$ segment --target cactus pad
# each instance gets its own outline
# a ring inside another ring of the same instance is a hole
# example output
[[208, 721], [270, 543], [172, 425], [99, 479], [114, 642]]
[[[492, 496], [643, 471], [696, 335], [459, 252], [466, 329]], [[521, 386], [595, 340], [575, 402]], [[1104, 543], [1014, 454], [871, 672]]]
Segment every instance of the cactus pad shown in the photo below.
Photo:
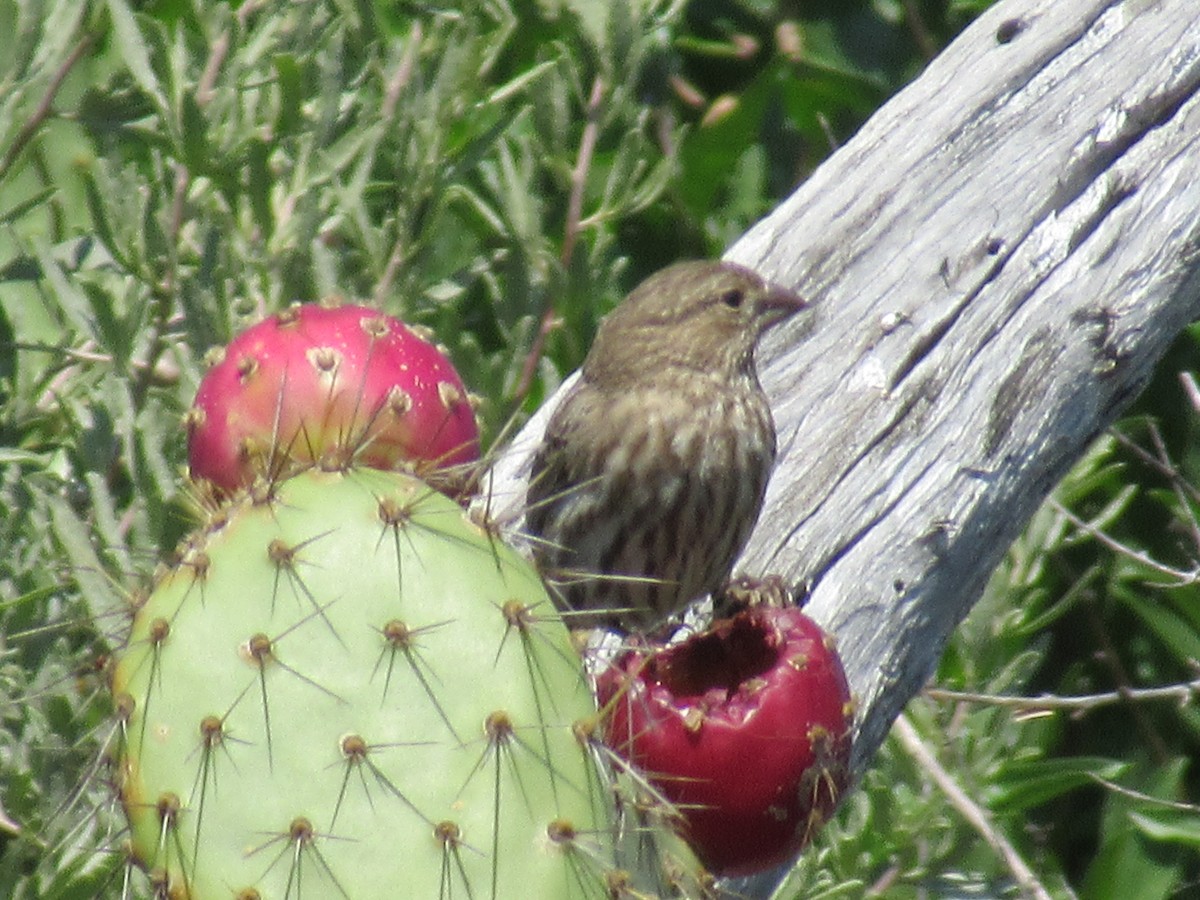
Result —
[[607, 795], [574, 726], [596, 712], [575, 654], [533, 568], [471, 521], [457, 505], [416, 479], [388, 471], [313, 472], [277, 484], [270, 497], [245, 497], [215, 514], [207, 527], [187, 542], [135, 615], [130, 642], [118, 661], [112, 686], [123, 733], [115, 777], [131, 824], [133, 855], [149, 872], [158, 896], [185, 898], [275, 898], [494, 897], [603, 897], [611, 883]]

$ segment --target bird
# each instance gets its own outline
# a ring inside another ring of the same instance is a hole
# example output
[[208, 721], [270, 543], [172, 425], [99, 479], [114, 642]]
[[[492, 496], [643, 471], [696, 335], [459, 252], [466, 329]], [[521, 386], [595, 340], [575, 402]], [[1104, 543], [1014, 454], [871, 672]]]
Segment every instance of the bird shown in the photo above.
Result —
[[526, 527], [535, 561], [550, 585], [557, 604], [572, 627], [646, 633], [725, 583], [759, 516], [776, 453], [776, 433], [768, 401], [760, 385], [753, 357], [764, 332], [808, 307], [794, 291], [770, 283], [746, 267], [723, 261], [692, 260], [672, 264], [644, 280], [602, 320], [578, 378], [551, 415], [532, 460], [526, 495]]

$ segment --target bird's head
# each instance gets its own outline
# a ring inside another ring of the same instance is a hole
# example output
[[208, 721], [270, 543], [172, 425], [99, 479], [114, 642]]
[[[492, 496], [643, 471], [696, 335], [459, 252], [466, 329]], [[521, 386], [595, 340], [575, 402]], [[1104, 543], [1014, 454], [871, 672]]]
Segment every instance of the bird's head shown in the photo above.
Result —
[[621, 382], [659, 366], [681, 367], [720, 376], [752, 371], [754, 349], [763, 332], [806, 308], [805, 302], [792, 291], [770, 283], [745, 267], [721, 261], [687, 261], [672, 265], [648, 277], [603, 320], [584, 366], [585, 376], [594, 381]]

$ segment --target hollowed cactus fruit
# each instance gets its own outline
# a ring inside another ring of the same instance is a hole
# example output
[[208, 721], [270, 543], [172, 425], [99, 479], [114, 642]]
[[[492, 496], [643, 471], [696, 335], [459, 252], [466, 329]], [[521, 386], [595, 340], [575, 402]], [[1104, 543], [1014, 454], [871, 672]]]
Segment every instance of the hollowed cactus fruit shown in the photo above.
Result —
[[157, 896], [184, 898], [549, 898], [604, 897], [621, 877], [610, 862], [608, 797], [577, 723], [594, 718], [595, 705], [564, 626], [557, 620], [536, 572], [514, 552], [469, 521], [459, 506], [413, 477], [368, 469], [334, 473], [313, 470], [277, 484], [270, 497], [245, 497], [220, 512], [189, 542], [135, 614], [130, 641], [115, 667], [114, 694], [122, 725], [117, 782], [131, 825], [133, 854], [149, 871]]

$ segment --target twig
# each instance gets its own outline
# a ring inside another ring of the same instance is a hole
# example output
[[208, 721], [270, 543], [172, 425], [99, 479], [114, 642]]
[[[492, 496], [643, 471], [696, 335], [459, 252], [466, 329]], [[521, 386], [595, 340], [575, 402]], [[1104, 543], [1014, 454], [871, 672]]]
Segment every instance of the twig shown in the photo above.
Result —
[[916, 0], [904, 0], [905, 20], [909, 31], [917, 45], [919, 50], [926, 60], [932, 60], [937, 54], [939, 49], [936, 41], [922, 17]]
[[53, 102], [67, 76], [95, 41], [94, 34], [88, 34], [79, 40], [55, 73], [48, 84], [46, 91], [33, 114], [22, 127], [0, 161], [0, 180], [2, 180], [17, 158], [37, 132], [41, 125], [51, 113]]
[[827, 142], [828, 152], [831, 154], [840, 148], [840, 143], [827, 116], [822, 112], [816, 112], [816, 119]]
[[993, 694], [935, 688], [927, 688], [923, 693], [932, 699], [945, 702], [970, 703], [1028, 711], [1061, 711], [1084, 712], [1124, 702], [1148, 702], [1164, 700], [1176, 700], [1184, 704], [1200, 695], [1200, 678], [1189, 682], [1153, 688], [1132, 688], [1092, 694], [1068, 696], [1054, 695], [1043, 695], [1032, 697]]
[[419, 21], [413, 23], [408, 43], [393, 75], [386, 85], [384, 98], [380, 108], [380, 116], [383, 123], [390, 124], [394, 118], [400, 99], [406, 87], [410, 84], [415, 66], [418, 51], [423, 38], [423, 30]]
[[1048, 501], [1051, 507], [1079, 529], [1088, 533], [1102, 545], [1113, 551], [1175, 580], [1180, 587], [1195, 584], [1200, 578], [1200, 566], [1187, 572], [1159, 562], [1146, 553], [1135, 550], [1111, 537], [1095, 526], [1077, 516], [1052, 497]]
[[[568, 270], [579, 235], [584, 191], [599, 134], [600, 110], [604, 95], [604, 82], [598, 76], [593, 83], [586, 113], [586, 124], [582, 134], [575, 168], [572, 173], [572, 184], [568, 202], [563, 244], [560, 258], [564, 270]], [[513, 405], [519, 406], [531, 388], [548, 337], [557, 326], [557, 308], [550, 298], [541, 317], [539, 328], [524, 361], [521, 374], [514, 392]]]
[[599, 133], [600, 108], [603, 99], [604, 83], [598, 76], [593, 83], [586, 113], [586, 124], [582, 134], [575, 168], [572, 173], [571, 188], [568, 202], [561, 259], [564, 269], [569, 267], [579, 235], [579, 224], [582, 217], [582, 207], [588, 173], [590, 169]]
[[903, 872], [899, 864], [893, 863], [866, 890], [864, 896], [868, 898], [886, 897]]
[[226, 29], [214, 40], [207, 60], [195, 90], [195, 98], [197, 105], [203, 108], [210, 102], [215, 94], [214, 86], [221, 67], [229, 49], [231, 36], [230, 30]]
[[1200, 502], [1200, 491], [1182, 475], [1170, 460], [1162, 440], [1160, 432], [1155, 422], [1150, 421], [1146, 424], [1151, 438], [1159, 452], [1156, 457], [1118, 429], [1111, 429], [1109, 433], [1121, 446], [1132, 453], [1143, 463], [1171, 482], [1195, 501]]
[[1165, 471], [1182, 510], [1187, 516], [1194, 547], [1200, 553], [1200, 521], [1197, 520], [1193, 500], [1200, 499], [1200, 495], [1195, 488], [1179, 471], [1171, 461], [1163, 438], [1157, 423], [1151, 420], [1148, 426], [1150, 438], [1154, 445], [1156, 454], [1161, 466]]
[[1191, 405], [1194, 411], [1200, 413], [1200, 386], [1197, 385], [1196, 379], [1194, 374], [1190, 372], [1180, 372], [1179, 378]]
[[1167, 800], [1140, 792], [1120, 785], [1093, 773], [1089, 773], [1090, 778], [1101, 786], [1112, 792], [1133, 800], [1164, 809], [1189, 813], [1200, 813], [1200, 806], [1183, 802]]
[[[216, 79], [227, 55], [231, 42], [231, 30], [226, 28], [213, 42], [209, 55], [194, 93], [197, 104], [201, 107], [206, 106], [213, 98]], [[263, 5], [262, 0], [248, 0], [238, 8], [236, 16], [239, 28], [245, 29], [249, 17]]]
[[1050, 893], [1039, 881], [1015, 848], [994, 826], [987, 812], [972, 800], [937, 759], [905, 714], [894, 722], [893, 731], [899, 743], [926, 773], [958, 812], [980, 835], [999, 856], [1021, 889], [1024, 896], [1036, 900], [1052, 900]]
[[177, 288], [179, 257], [178, 247], [185, 216], [185, 202], [190, 183], [190, 174], [183, 162], [175, 162], [173, 192], [168, 229], [168, 248], [167, 270], [161, 284], [154, 286], [153, 292], [155, 296], [151, 330], [147, 343], [145, 368], [138, 371], [138, 376], [130, 388], [135, 408], [139, 407], [152, 382], [152, 377], [159, 360], [167, 348], [166, 336]]
[[[94, 341], [89, 339], [78, 349], [35, 342], [14, 341], [7, 345], [15, 350], [43, 353], [60, 356], [69, 361], [55, 373], [35, 402], [34, 407], [39, 413], [45, 413], [57, 407], [60, 403], [62, 393], [66, 386], [84, 370], [85, 365], [94, 363], [112, 365], [115, 359], [111, 354], [98, 352]], [[168, 386], [176, 383], [180, 376], [180, 370], [175, 364], [160, 357], [152, 368], [144, 360], [132, 359], [128, 361], [128, 366], [155, 386]]]
[[11, 836], [16, 837], [21, 835], [22, 831], [20, 824], [16, 821], [8, 816], [2, 805], [0, 805], [0, 833], [5, 833]]
[[[1096, 656], [1100, 663], [1108, 669], [1119, 693], [1128, 693], [1133, 690], [1132, 680], [1117, 648], [1111, 638], [1094, 602], [1085, 605], [1084, 616], [1095, 637], [1100, 649]], [[1137, 704], [1129, 704], [1128, 709], [1136, 727], [1143, 735], [1151, 756], [1157, 764], [1165, 766], [1172, 758], [1167, 744], [1142, 706]]]
[[[423, 32], [419, 22], [414, 22], [408, 43], [394, 73], [387, 83], [380, 109], [380, 121], [387, 126], [393, 121], [400, 98], [411, 79], [416, 63], [417, 53], [423, 38]], [[389, 292], [407, 256], [408, 236], [404, 223], [397, 221], [397, 234], [383, 272], [376, 284], [373, 295], [376, 304], [381, 305]]]

